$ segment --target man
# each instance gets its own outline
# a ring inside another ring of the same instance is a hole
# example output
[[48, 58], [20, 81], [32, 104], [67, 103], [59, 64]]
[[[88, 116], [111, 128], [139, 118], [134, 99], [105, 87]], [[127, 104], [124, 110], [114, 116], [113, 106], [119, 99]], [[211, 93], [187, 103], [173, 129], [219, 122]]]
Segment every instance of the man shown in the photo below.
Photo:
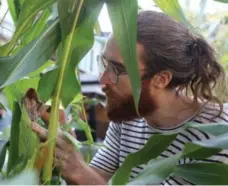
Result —
[[[100, 81], [103, 90], [107, 96], [107, 109], [109, 118], [111, 121], [104, 143], [108, 148], [102, 148], [95, 156], [90, 165], [85, 164], [79, 152], [74, 152], [68, 153], [71, 146], [61, 135], [57, 140], [56, 155], [57, 159], [56, 162], [68, 183], [75, 184], [106, 184], [113, 174], [123, 162], [129, 154], [137, 151], [143, 147], [151, 136], [156, 133], [163, 133], [177, 130], [187, 122], [192, 121], [200, 123], [219, 122], [228, 122], [228, 115], [219, 100], [213, 93], [213, 89], [219, 78], [224, 79], [224, 72], [222, 68], [215, 59], [214, 52], [204, 39], [194, 35], [183, 25], [173, 20], [165, 14], [151, 11], [144, 11], [139, 13], [138, 18], [137, 43], [137, 50], [142, 87], [139, 108], [140, 118], [136, 112], [134, 106], [130, 82], [114, 36], [110, 35], [102, 55], [102, 60], [104, 69]], [[190, 128], [179, 133], [177, 137], [167, 149], [159, 157], [166, 158], [172, 156], [182, 150], [185, 143], [195, 140], [202, 140], [214, 137], [197, 129]], [[228, 154], [225, 150], [216, 155], [201, 161], [210, 162], [228, 162]], [[162, 182], [162, 184], [172, 185], [173, 184], [192, 184], [183, 179], [171, 176]], [[131, 178], [134, 178], [146, 165], [140, 165], [132, 169]], [[41, 136], [45, 136], [46, 131], [35, 125], [33, 127], [35, 131], [39, 132]], [[181, 159], [179, 163], [189, 163], [195, 160], [187, 159]]]

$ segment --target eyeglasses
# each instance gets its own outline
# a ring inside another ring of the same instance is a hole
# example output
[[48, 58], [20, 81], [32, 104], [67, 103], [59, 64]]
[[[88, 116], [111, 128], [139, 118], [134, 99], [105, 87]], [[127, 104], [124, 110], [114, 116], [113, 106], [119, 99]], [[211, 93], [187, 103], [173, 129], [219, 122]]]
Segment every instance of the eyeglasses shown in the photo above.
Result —
[[[103, 57], [105, 56], [100, 56], [100, 60], [98, 60], [98, 65], [100, 72], [100, 77], [105, 73], [103, 72], [108, 72], [110, 82], [114, 84], [117, 84], [119, 79], [119, 76], [122, 75], [128, 75], [128, 74], [125, 67], [119, 62], [113, 61], [108, 60]], [[144, 69], [139, 70], [142, 71], [146, 69]]]

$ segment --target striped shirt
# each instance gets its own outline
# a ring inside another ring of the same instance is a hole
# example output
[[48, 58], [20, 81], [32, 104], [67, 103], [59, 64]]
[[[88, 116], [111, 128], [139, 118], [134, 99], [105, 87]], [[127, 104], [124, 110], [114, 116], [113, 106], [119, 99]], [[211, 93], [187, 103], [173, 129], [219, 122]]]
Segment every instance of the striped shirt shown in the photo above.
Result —
[[[143, 119], [136, 119], [133, 121], [125, 122], [118, 124], [111, 122], [108, 129], [104, 143], [108, 148], [101, 148], [96, 154], [92, 160], [90, 165], [112, 174], [119, 168], [129, 154], [137, 151], [141, 149], [146, 143], [153, 134], [164, 133], [168, 131], [155, 128], [147, 124], [147, 122]], [[160, 154], [160, 157], [167, 158], [176, 154], [181, 151], [184, 147], [185, 143], [190, 142], [197, 140], [204, 140], [213, 138], [214, 136], [208, 133], [206, 133], [195, 128], [188, 128], [183, 131], [179, 132], [176, 138], [168, 147], [165, 151]], [[205, 123], [217, 122], [228, 123], [228, 107], [224, 106], [223, 112], [219, 117], [213, 118], [218, 112], [218, 108], [214, 106], [210, 105], [206, 105], [197, 116], [190, 121], [202, 124]], [[228, 163], [228, 150], [223, 150], [207, 159], [199, 160], [202, 162], [215, 162]], [[157, 183], [164, 185], [186, 185], [193, 184], [182, 178], [173, 176], [169, 176], [168, 178], [161, 183]], [[130, 176], [130, 180], [136, 176], [143, 170], [146, 165], [144, 164], [133, 168]], [[179, 159], [179, 164], [184, 164], [193, 161], [193, 160], [189, 158]], [[174, 128], [173, 131], [174, 131], [180, 128]]]

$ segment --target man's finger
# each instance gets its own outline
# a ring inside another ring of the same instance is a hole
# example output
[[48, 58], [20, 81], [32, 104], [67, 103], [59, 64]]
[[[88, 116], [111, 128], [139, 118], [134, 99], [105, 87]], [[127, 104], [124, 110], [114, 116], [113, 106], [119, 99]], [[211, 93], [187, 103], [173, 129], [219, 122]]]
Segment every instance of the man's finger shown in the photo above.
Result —
[[41, 139], [42, 139], [46, 140], [48, 135], [48, 130], [42, 127], [38, 124], [34, 122], [32, 122], [32, 130], [38, 133]]
[[59, 132], [56, 140], [56, 144], [59, 148], [64, 150], [69, 146], [68, 142], [64, 139], [58, 136], [60, 136]]

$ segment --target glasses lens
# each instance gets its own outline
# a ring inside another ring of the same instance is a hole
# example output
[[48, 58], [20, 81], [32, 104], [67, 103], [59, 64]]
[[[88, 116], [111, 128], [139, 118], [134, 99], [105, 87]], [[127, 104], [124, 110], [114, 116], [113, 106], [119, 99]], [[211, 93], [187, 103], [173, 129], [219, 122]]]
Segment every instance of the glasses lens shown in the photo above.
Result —
[[101, 56], [97, 62], [98, 64], [98, 68], [100, 76], [103, 74], [107, 67], [107, 66], [102, 58]]
[[101, 57], [98, 61], [98, 69], [99, 67], [100, 79], [101, 77], [104, 73], [106, 70], [107, 75], [109, 76], [109, 80], [113, 83], [116, 83], [117, 81], [116, 68], [110, 63], [103, 58]]

